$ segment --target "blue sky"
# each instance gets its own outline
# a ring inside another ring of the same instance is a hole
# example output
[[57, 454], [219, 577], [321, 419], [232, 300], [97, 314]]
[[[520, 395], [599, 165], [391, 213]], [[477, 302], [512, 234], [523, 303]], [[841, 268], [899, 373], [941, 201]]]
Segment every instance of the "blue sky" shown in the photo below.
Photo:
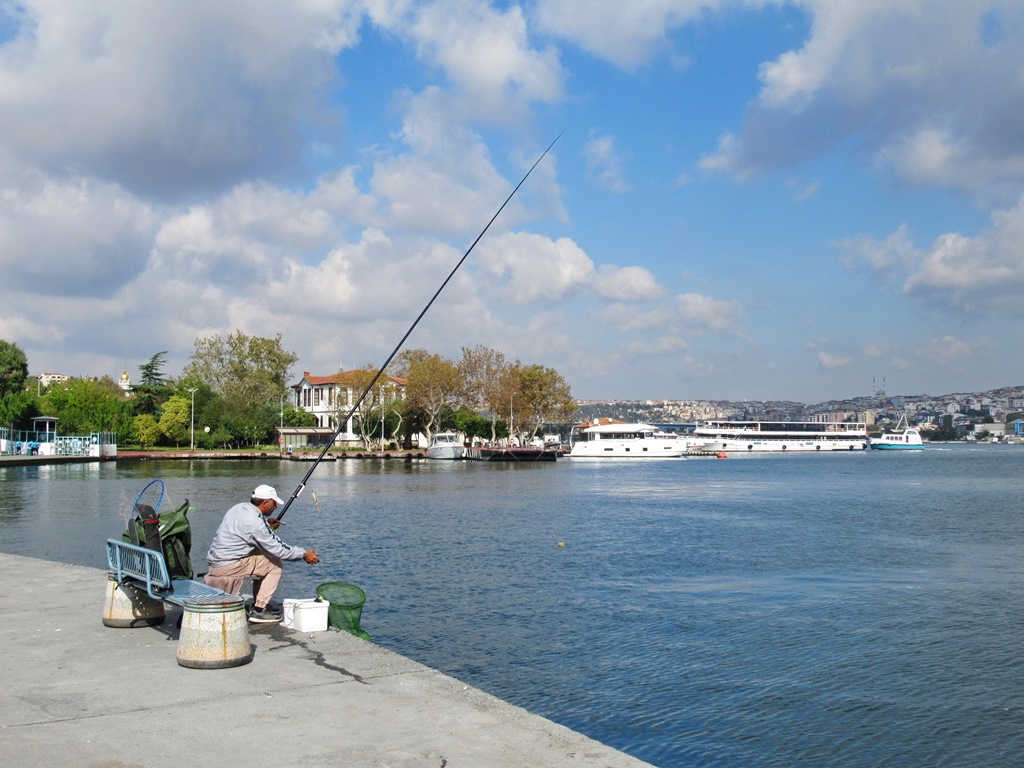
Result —
[[769, 1], [665, 0], [535, 0], [528, 2], [345, 0], [132, 2], [0, 1], [0, 337], [24, 348], [33, 372], [118, 376], [166, 349], [169, 374], [179, 374], [198, 337], [235, 331], [281, 338], [300, 357], [295, 376], [382, 362], [448, 272], [543, 148], [565, 131], [407, 343], [455, 358], [477, 344], [557, 369], [583, 399], [786, 399], [812, 402], [867, 394], [884, 376], [890, 394], [940, 394], [1020, 384], [1024, 275], [1024, 5], [1006, 0]]

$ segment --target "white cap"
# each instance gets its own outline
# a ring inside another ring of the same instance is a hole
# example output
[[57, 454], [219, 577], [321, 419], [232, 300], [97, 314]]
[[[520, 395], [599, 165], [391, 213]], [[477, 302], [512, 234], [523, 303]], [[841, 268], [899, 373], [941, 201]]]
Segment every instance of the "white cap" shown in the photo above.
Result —
[[264, 484], [259, 486], [253, 491], [252, 496], [253, 498], [266, 500], [267, 499], [272, 499], [279, 505], [283, 505], [284, 501], [278, 497], [276, 490], [272, 487]]

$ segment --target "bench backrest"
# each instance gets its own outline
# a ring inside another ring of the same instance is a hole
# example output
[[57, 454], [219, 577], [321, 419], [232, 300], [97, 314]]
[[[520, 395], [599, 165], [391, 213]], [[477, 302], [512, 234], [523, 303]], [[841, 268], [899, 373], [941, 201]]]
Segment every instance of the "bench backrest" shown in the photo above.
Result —
[[145, 584], [148, 594], [155, 599], [162, 599], [161, 592], [173, 590], [173, 585], [162, 553], [116, 539], [108, 539], [106, 543], [109, 569], [117, 576], [118, 581], [123, 581], [128, 577]]

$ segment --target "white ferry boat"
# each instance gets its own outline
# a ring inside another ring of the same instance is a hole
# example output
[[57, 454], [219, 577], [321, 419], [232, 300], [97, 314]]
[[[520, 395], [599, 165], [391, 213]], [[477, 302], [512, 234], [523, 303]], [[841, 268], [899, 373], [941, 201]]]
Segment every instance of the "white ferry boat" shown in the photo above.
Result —
[[607, 423], [583, 428], [567, 456], [571, 458], [680, 458], [686, 453], [689, 445], [687, 438], [670, 433], [666, 433], [651, 425], [639, 423]]
[[859, 451], [868, 448], [867, 424], [863, 423], [813, 422], [713, 421], [709, 421], [696, 426], [693, 435], [695, 440], [700, 440], [702, 451], [751, 453], [758, 452]]
[[919, 430], [909, 426], [905, 415], [902, 415], [894, 431], [882, 433], [879, 437], [870, 437], [870, 448], [877, 450], [923, 450], [925, 446]]

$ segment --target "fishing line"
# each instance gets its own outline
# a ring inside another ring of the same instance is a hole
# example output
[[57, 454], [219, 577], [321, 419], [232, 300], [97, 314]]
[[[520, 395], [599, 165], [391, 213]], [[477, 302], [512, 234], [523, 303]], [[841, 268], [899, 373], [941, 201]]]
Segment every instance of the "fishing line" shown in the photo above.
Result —
[[276, 519], [280, 520], [304, 489], [307, 482], [348, 422], [382, 375], [388, 366], [435, 301], [506, 206], [531, 174], [561, 137], [563, 131], [558, 134], [521, 179], [463, 255], [419, 314], [388, 357], [378, 369], [372, 379], [352, 406], [345, 418], [340, 421], [338, 427], [322, 449], [296, 488], [281, 509]]

